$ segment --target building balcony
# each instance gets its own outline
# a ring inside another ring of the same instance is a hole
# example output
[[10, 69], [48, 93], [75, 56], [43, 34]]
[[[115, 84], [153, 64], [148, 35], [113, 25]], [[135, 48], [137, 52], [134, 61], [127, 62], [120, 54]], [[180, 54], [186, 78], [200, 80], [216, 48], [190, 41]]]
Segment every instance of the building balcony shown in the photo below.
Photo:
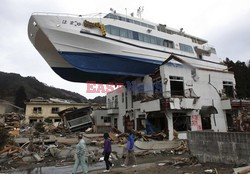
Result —
[[193, 110], [200, 109], [201, 107], [199, 103], [196, 101], [199, 99], [195, 98], [191, 98], [177, 97], [173, 97], [169, 98], [164, 98], [160, 100], [160, 104], [161, 108], [162, 111], [171, 110]]
[[161, 110], [160, 103], [160, 99], [157, 99], [148, 101], [144, 102], [141, 102], [141, 104], [140, 111], [143, 112], [150, 112], [159, 111]]
[[107, 110], [107, 114], [112, 115], [119, 114], [119, 109], [117, 108], [111, 108]]

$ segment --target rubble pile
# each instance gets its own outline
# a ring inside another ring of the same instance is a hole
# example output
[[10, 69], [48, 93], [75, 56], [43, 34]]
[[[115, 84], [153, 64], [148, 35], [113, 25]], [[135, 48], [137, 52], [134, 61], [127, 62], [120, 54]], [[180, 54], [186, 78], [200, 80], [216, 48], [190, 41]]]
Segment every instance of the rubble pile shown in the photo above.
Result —
[[21, 121], [25, 118], [23, 114], [15, 113], [16, 112], [12, 112], [10, 113], [6, 113], [2, 115], [4, 122], [6, 125], [7, 126], [11, 126], [17, 128], [19, 128], [21, 124]]
[[250, 132], [250, 115], [246, 109], [245, 111], [244, 111], [238, 115], [238, 116], [235, 121], [237, 131], [246, 132]]
[[[102, 153], [104, 142], [103, 134], [97, 134], [93, 133], [93, 127], [85, 129], [87, 132], [73, 131], [68, 127], [64, 120], [60, 123], [37, 122], [36, 124], [28, 125], [21, 122], [22, 118], [16, 114], [7, 114], [5, 117], [5, 123], [0, 123], [0, 171], [6, 171], [25, 166], [47, 165], [50, 163], [54, 163], [50, 165], [64, 165], [73, 164], [76, 145], [78, 142], [77, 138], [79, 133], [83, 134], [88, 149], [86, 155], [88, 163], [94, 163], [102, 161], [103, 157]], [[132, 130], [135, 136], [135, 145], [137, 149], [134, 154], [138, 157], [143, 157], [149, 155], [168, 155], [175, 154], [179, 155], [189, 151], [188, 150], [186, 142], [178, 140], [168, 142], [166, 134], [162, 132], [158, 133], [146, 134], [145, 133]], [[114, 147], [111, 157], [114, 161], [125, 156], [125, 145], [127, 142], [128, 134], [113, 128], [109, 133], [110, 138]], [[171, 163], [180, 165], [182, 163], [189, 164], [191, 159], [185, 159], [181, 158]], [[86, 128], [85, 124], [81, 125]], [[70, 115], [73, 119], [74, 115]]]

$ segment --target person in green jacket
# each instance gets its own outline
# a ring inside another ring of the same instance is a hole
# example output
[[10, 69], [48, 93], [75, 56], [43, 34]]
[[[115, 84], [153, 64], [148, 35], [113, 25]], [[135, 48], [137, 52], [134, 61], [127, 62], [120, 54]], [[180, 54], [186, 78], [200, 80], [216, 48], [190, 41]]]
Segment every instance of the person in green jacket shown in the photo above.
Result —
[[79, 134], [78, 138], [79, 142], [76, 147], [76, 160], [74, 166], [74, 174], [78, 173], [77, 172], [77, 170], [79, 166], [80, 165], [82, 169], [83, 174], [87, 174], [88, 170], [87, 172], [87, 165], [85, 160], [85, 156], [86, 146], [85, 142], [81, 134], [80, 136]]

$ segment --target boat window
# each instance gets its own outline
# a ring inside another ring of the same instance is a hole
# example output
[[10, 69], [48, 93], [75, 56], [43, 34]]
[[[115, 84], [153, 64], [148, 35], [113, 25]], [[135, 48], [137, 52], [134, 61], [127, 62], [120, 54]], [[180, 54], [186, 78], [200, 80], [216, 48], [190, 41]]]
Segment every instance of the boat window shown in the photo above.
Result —
[[171, 48], [175, 48], [174, 47], [173, 41], [165, 40], [163, 42], [163, 46]]
[[133, 32], [130, 30], [128, 30], [128, 37], [129, 39], [133, 39]]
[[138, 25], [153, 29], [155, 29], [155, 27], [156, 26], [152, 25], [146, 23], [131, 19], [120, 16], [118, 16], [112, 13], [110, 13], [105, 16], [104, 17], [104, 18], [117, 19], [121, 21], [129, 22], [130, 23], [134, 23]]
[[157, 44], [157, 38], [155, 37], [151, 37], [151, 43], [153, 44]]
[[138, 25], [141, 25], [141, 22], [134, 20], [134, 23]]
[[118, 16], [113, 14], [114, 13], [110, 13], [103, 18], [106, 18], [117, 19]]
[[138, 34], [139, 38], [140, 41], [144, 41], [144, 34], [140, 33]]
[[111, 27], [112, 26], [108, 25], [106, 26], [105, 27], [106, 31], [109, 33], [111, 33]]
[[146, 23], [141, 22], [141, 25], [145, 27], [149, 27], [148, 26]]
[[148, 24], [148, 28], [155, 29], [155, 26], [151, 25]]
[[124, 21], [126, 21], [126, 18], [119, 16], [119, 20]]
[[159, 38], [157, 38], [157, 45], [161, 45], [162, 47], [163, 43], [163, 39]]
[[151, 38], [149, 37], [152, 37], [148, 35], [144, 35], [144, 42], [151, 43]]
[[126, 18], [127, 22], [132, 23], [134, 23], [134, 20], [130, 19], [127, 18], [127, 20]]
[[126, 29], [120, 28], [120, 36], [123, 37], [128, 38], [128, 30]]
[[179, 42], [180, 50], [191, 53], [194, 53], [193, 50], [192, 46], [180, 43]]
[[139, 40], [138, 32], [134, 32], [133, 30], [133, 39], [138, 40]]
[[174, 42], [169, 40], [164, 40], [164, 39], [149, 35], [133, 31], [118, 27], [110, 25], [106, 25], [105, 27], [107, 32], [111, 34], [112, 35], [121, 36], [119, 37], [127, 38], [135, 40], [139, 40], [140, 41], [157, 45], [164, 46], [170, 48], [174, 48]]
[[111, 34], [113, 35], [120, 36], [119, 29], [118, 27], [112, 26], [111, 27]]
[[211, 53], [216, 54], [216, 52], [215, 48], [211, 47], [210, 50]]

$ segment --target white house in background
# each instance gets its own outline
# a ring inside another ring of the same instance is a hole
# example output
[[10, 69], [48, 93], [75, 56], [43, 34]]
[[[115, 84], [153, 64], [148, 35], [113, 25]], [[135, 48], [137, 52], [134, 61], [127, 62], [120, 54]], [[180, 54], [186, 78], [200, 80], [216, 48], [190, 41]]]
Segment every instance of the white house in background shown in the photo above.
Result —
[[169, 140], [173, 139], [173, 134], [174, 128], [179, 134], [179, 138], [186, 139], [186, 131], [209, 130], [221, 132], [226, 132], [228, 129], [227, 125], [226, 112], [231, 109], [230, 98], [234, 98], [235, 81], [234, 74], [228, 71], [226, 65], [224, 70], [207, 68], [189, 64], [178, 57], [171, 55], [153, 74], [147, 75], [141, 78], [137, 78], [134, 82], [127, 82], [124, 87], [111, 93], [107, 94], [107, 112], [111, 117], [111, 123], [112, 127], [116, 127], [121, 131], [126, 131], [129, 127], [139, 131], [145, 130], [156, 132], [165, 131], [169, 136]]
[[97, 109], [93, 111], [91, 115], [92, 115], [94, 122], [94, 130], [95, 128], [94, 132], [100, 133], [109, 132], [111, 129], [111, 116], [107, 114], [107, 109], [105, 108], [100, 108], [102, 109]]

